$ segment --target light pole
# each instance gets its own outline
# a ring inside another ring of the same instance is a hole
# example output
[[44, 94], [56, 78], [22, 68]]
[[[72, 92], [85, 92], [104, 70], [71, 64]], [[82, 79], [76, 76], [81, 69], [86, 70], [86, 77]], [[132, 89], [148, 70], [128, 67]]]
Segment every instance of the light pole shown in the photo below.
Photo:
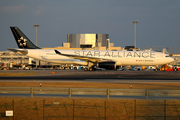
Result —
[[37, 27], [40, 27], [40, 25], [37, 25], [37, 22], [35, 26], [34, 24], [33, 27], [36, 27], [36, 47], [37, 45]]
[[[37, 22], [35, 26], [34, 24], [33, 27], [36, 27], [36, 47], [37, 45], [37, 27], [40, 27], [40, 25], [37, 25]], [[36, 59], [36, 69], [37, 67], [37, 63], [38, 61]]]
[[132, 23], [134, 24], [134, 46], [136, 50], [136, 23], [138, 23], [138, 18], [137, 21], [133, 21]]

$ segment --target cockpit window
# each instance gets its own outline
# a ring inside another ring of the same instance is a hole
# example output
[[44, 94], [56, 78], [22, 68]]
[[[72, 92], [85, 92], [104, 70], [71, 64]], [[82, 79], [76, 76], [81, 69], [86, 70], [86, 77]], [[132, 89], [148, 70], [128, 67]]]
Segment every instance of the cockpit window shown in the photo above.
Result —
[[168, 55], [164, 56], [167, 57], [171, 57]]

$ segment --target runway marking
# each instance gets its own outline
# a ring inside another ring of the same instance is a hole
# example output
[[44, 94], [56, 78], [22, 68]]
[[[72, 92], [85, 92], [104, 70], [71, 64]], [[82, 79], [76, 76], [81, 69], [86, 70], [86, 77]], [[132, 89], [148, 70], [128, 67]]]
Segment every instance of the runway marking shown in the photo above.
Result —
[[116, 79], [118, 80], [114, 79], [100, 79], [96, 80], [92, 79], [86, 79], [83, 81], [92, 82], [96, 82], [111, 83], [180, 83], [180, 80], [153, 80], [155, 79], [151, 80], [122, 80]]
[[83, 79], [77, 80], [79, 79], [75, 80], [71, 79], [67, 80], [66, 79], [62, 80], [64, 79], [58, 80], [40, 80], [36, 79], [32, 80], [0, 80], [0, 82], [87, 82], [102, 83], [180, 83], [180, 80], [153, 80], [155, 79], [147, 80], [134, 80], [120, 79], [116, 78], [118, 79]]

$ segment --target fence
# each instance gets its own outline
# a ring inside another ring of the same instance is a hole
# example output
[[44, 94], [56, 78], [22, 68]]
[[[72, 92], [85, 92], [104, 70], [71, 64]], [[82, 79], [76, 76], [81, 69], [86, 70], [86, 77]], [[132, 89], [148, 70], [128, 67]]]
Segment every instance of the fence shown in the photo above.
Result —
[[136, 100], [134, 100], [134, 120], [145, 119], [150, 119], [167, 120], [180, 120], [180, 111], [179, 107], [180, 107], [179, 101], [174, 102], [176, 101], [160, 100], [161, 101], [152, 100], [144, 102]]
[[[0, 103], [0, 120], [1, 118], [5, 120], [7, 120], [5, 119], [10, 120], [14, 120], [14, 100], [11, 101], [13, 102], [9, 101], [11, 102]], [[11, 110], [12, 112], [12, 114], [10, 115], [6, 115], [7, 110], [8, 111]]]
[[[103, 102], [105, 103], [98, 104], [100, 103], [90, 104], [79, 104], [77, 103], [79, 102], [74, 100], [68, 103], [66, 102], [50, 102], [43, 100], [43, 120], [46, 119], [50, 119], [54, 118], [59, 119], [65, 119], [69, 120], [80, 119], [97, 119], [102, 120], [100, 119], [106, 120], [106, 101]], [[50, 113], [49, 111], [54, 111]]]
[[[119, 100], [115, 102], [114, 100], [110, 101], [109, 100], [95, 101], [87, 101], [83, 99], [81, 100], [76, 100], [68, 99], [70, 100], [65, 99], [65, 100], [55, 98], [57, 99], [44, 99], [40, 101], [35, 101], [31, 99], [25, 99], [27, 100], [21, 99], [10, 100], [4, 101], [5, 102], [0, 101], [0, 119], [6, 120], [23, 119], [29, 119], [52, 120], [60, 119], [67, 120], [83, 120], [87, 119], [100, 120], [124, 119], [130, 120], [131, 119], [137, 120], [146, 119], [170, 120], [176, 120], [180, 119], [180, 107], [179, 100], [130, 100], [122, 101], [124, 100]], [[13, 116], [8, 116], [10, 117], [5, 116], [5, 111], [7, 110], [12, 110], [13, 112]]]
[[108, 99], [113, 96], [113, 97], [124, 96], [131, 96], [144, 97], [147, 99], [149, 99], [149, 97], [180, 97], [180, 90], [160, 90], [142, 89], [119, 89], [101, 88], [64, 88], [46, 87], [0, 87], [0, 94], [29, 94], [33, 98], [34, 95], [54, 95], [59, 96], [64, 95], [69, 96], [70, 99], [73, 95], [86, 96], [84, 95], [99, 96], [107, 96], [107, 100]]

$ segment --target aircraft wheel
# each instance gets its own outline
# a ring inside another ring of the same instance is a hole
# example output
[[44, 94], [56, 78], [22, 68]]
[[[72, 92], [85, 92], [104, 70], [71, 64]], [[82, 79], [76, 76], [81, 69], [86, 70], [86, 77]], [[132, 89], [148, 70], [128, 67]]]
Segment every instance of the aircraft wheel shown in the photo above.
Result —
[[94, 69], [91, 67], [90, 66], [89, 71], [92, 71]]
[[85, 68], [84, 71], [88, 71], [88, 68]]

